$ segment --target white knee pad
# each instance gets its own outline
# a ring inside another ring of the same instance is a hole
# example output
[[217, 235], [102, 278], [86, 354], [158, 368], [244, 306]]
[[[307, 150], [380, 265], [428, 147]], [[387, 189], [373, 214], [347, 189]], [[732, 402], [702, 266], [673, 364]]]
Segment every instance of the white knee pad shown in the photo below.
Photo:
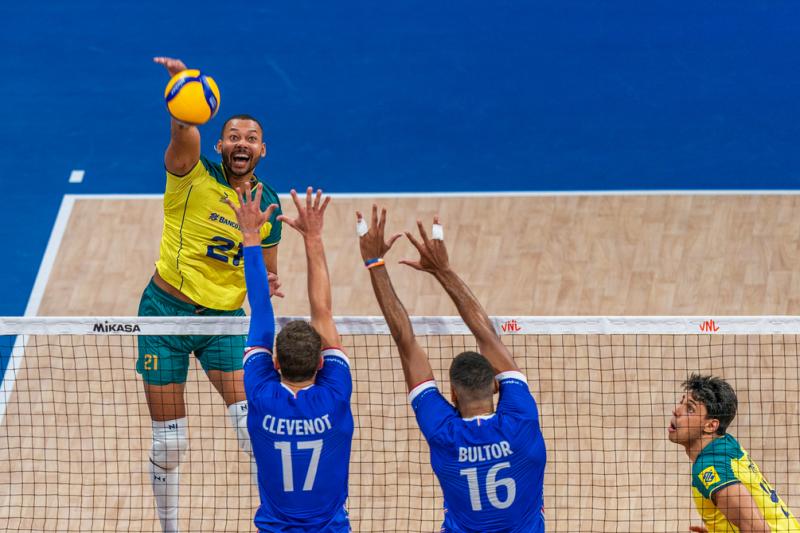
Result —
[[245, 452], [252, 456], [252, 445], [247, 426], [247, 422], [248, 406], [247, 401], [241, 401], [228, 406], [229, 417], [236, 433], [239, 446]]
[[153, 421], [152, 423], [153, 441], [150, 456], [152, 463], [164, 470], [171, 471], [177, 468], [183, 459], [189, 447], [187, 432], [186, 418], [182, 418], [163, 422]]

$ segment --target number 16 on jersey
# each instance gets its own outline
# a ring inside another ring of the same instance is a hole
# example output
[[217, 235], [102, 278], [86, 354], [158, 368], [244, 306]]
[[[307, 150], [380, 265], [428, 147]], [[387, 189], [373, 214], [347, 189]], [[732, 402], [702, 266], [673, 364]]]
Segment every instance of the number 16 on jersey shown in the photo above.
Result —
[[[486, 495], [492, 506], [498, 509], [505, 509], [511, 506], [514, 502], [516, 494], [516, 484], [513, 478], [498, 478], [499, 471], [511, 467], [510, 462], [501, 462], [492, 466], [487, 473], [484, 486]], [[473, 511], [481, 511], [482, 509], [480, 485], [478, 473], [478, 469], [473, 467], [459, 470], [459, 474], [467, 478], [468, 487], [471, 505]], [[506, 495], [504, 499], [498, 497], [498, 487], [505, 487], [506, 491]]]

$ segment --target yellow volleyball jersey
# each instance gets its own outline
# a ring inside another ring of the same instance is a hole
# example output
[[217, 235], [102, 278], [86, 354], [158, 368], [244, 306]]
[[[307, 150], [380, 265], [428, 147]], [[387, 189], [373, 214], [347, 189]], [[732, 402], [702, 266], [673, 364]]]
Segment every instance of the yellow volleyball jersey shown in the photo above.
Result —
[[773, 532], [800, 532], [800, 525], [789, 509], [761, 473], [758, 467], [749, 457], [747, 453], [731, 435], [726, 435], [713, 441], [703, 449], [692, 467], [692, 491], [696, 507], [709, 531], [714, 532], [739, 532], [738, 528], [729, 522], [712, 501], [713, 495], [721, 489], [736, 483], [741, 483], [748, 490], [761, 513]]
[[[164, 220], [159, 258], [156, 264], [157, 271], [163, 279], [201, 306], [222, 310], [234, 310], [241, 307], [246, 294], [241, 236], [234, 211], [223, 201], [226, 197], [238, 205], [237, 192], [228, 185], [223, 166], [202, 156], [189, 173], [181, 177], [168, 173], [164, 199]], [[279, 208], [261, 229], [262, 247], [277, 246], [281, 236], [281, 223], [275, 219], [281, 213]], [[280, 205], [278, 197], [273, 189], [263, 184], [262, 209], [272, 203]]]

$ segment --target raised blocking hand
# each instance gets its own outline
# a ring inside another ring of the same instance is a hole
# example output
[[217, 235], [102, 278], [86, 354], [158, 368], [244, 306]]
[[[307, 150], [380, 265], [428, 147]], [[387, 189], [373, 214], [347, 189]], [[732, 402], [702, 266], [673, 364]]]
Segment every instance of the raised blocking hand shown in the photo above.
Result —
[[420, 253], [420, 259], [417, 261], [403, 260], [399, 262], [409, 266], [418, 270], [428, 272], [432, 274], [442, 273], [450, 269], [448, 253], [443, 240], [443, 230], [438, 215], [433, 218], [432, 237], [430, 238], [425, 230], [421, 221], [417, 221], [418, 228], [422, 241], [418, 241], [409, 231], [404, 234]]
[[[244, 183], [244, 193], [240, 188], [236, 188], [239, 205], [234, 204], [228, 197], [224, 198], [225, 203], [234, 211], [239, 228], [243, 236], [243, 246], [260, 246], [261, 242], [260, 229], [270, 218], [278, 206], [274, 204], [270, 204], [265, 211], [261, 211], [261, 203], [263, 188], [261, 183], [257, 183], [255, 195], [252, 194], [250, 183]], [[277, 274], [268, 271], [268, 278], [271, 296], [281, 297], [285, 296], [279, 289], [281, 285]]]
[[302, 204], [295, 189], [291, 189], [291, 195], [298, 212], [297, 218], [293, 219], [285, 215], [280, 215], [278, 219], [298, 231], [304, 238], [321, 236], [323, 227], [325, 211], [332, 197], [328, 196], [322, 201], [322, 190], [318, 189], [314, 195], [312, 187], [308, 187], [306, 193], [306, 200], [305, 205]]
[[365, 260], [383, 258], [385, 254], [389, 251], [396, 240], [403, 235], [398, 233], [391, 236], [387, 242], [385, 238], [386, 209], [382, 207], [380, 217], [378, 219], [377, 209], [377, 205], [373, 204], [372, 209], [371, 223], [368, 227], [361, 212], [356, 211], [357, 225], [357, 230], [359, 237], [359, 244], [362, 257]]

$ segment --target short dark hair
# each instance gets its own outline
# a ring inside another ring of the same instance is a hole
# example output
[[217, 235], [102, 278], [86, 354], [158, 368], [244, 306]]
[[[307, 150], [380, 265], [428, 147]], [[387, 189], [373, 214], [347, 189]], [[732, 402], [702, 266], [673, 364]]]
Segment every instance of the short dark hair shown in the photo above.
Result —
[[708, 375], [701, 375], [693, 372], [682, 384], [684, 391], [689, 392], [696, 401], [704, 405], [707, 411], [707, 417], [719, 420], [719, 425], [716, 432], [719, 435], [724, 435], [728, 427], [736, 415], [738, 404], [736, 393], [730, 385], [721, 378]]
[[301, 382], [312, 378], [318, 369], [321, 356], [322, 342], [320, 336], [309, 323], [301, 320], [295, 320], [286, 324], [277, 335], [276, 342], [276, 354], [280, 369], [281, 376], [289, 382]]
[[488, 360], [482, 354], [472, 351], [466, 351], [457, 355], [452, 361], [449, 372], [451, 384], [459, 395], [466, 401], [483, 400], [493, 395], [494, 391], [493, 383], [494, 379], [494, 371]]
[[224, 136], [225, 129], [229, 123], [233, 120], [250, 120], [255, 122], [258, 126], [261, 131], [263, 139], [264, 130], [262, 125], [258, 119], [248, 114], [237, 114], [226, 119], [221, 128], [220, 133], [220, 139]]

